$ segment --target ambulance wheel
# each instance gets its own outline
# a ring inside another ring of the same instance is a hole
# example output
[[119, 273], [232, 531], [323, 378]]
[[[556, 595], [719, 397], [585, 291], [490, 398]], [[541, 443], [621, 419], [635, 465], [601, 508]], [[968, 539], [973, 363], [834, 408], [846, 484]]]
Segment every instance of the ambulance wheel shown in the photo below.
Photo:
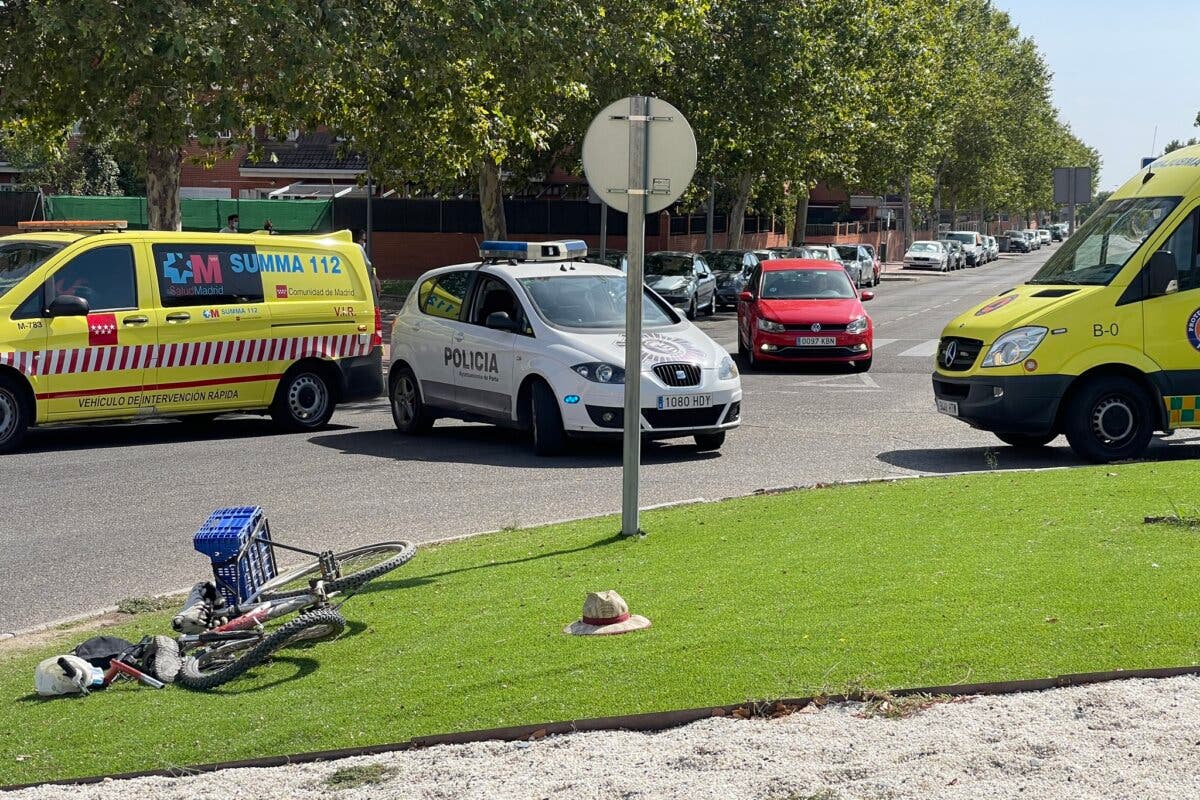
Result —
[[392, 372], [390, 397], [392, 414], [395, 426], [402, 433], [411, 435], [427, 433], [433, 425], [434, 417], [427, 413], [421, 397], [418, 380], [412, 370], [406, 366], [400, 366]]
[[553, 456], [561, 454], [565, 450], [566, 438], [557, 401], [550, 387], [541, 380], [531, 386], [531, 425], [533, 436], [533, 449], [537, 456]]
[[1153, 432], [1150, 403], [1142, 386], [1130, 379], [1116, 374], [1089, 378], [1073, 391], [1064, 410], [1063, 429], [1073, 451], [1082, 458], [1097, 463], [1104, 463], [1135, 458], [1145, 451]]
[[22, 442], [28, 429], [31, 412], [24, 388], [15, 379], [0, 375], [0, 453], [16, 450]]
[[290, 431], [310, 431], [320, 429], [328, 423], [333, 413], [335, 404], [333, 393], [328, 379], [322, 370], [310, 364], [300, 364], [288, 371], [280, 382], [271, 409], [271, 416], [280, 427]]

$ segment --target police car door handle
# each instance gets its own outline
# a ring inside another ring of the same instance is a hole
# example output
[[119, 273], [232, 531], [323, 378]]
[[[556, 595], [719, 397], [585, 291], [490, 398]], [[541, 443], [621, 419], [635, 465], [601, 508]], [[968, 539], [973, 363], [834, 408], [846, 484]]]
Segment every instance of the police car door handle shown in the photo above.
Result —
[[137, 316], [126, 316], [122, 321], [125, 326], [139, 326], [148, 324], [149, 318], [143, 315], [139, 315]]
[[165, 318], [168, 323], [179, 323], [188, 322], [190, 319], [190, 313], [186, 312], [172, 312], [174, 313], [167, 314]]

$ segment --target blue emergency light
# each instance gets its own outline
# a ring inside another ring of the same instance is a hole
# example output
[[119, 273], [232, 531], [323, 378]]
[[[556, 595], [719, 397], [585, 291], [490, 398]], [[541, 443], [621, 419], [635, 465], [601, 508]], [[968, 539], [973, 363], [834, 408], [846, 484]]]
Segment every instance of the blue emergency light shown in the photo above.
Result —
[[479, 247], [480, 259], [491, 259], [510, 260], [524, 262], [548, 262], [583, 259], [587, 256], [587, 244], [581, 240], [561, 240], [563, 241], [533, 242], [485, 241]]

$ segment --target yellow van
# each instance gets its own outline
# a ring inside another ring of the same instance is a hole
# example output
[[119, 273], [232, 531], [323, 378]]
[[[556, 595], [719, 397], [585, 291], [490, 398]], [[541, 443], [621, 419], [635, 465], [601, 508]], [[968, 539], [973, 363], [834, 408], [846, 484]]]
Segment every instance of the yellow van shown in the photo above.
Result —
[[23, 232], [0, 238], [0, 452], [17, 448], [30, 425], [159, 416], [206, 420], [225, 412], [269, 412], [277, 423], [290, 430], [312, 430], [326, 425], [337, 403], [381, 395], [381, 322], [363, 253], [347, 231], [315, 236], [124, 231], [124, 222], [23, 223]]
[[1165, 154], [1128, 181], [1078, 229], [1028, 282], [1009, 290], [962, 314], [945, 328], [937, 351], [933, 385], [937, 408], [1018, 447], [1040, 447], [1064, 433], [1076, 454], [1095, 463], [1133, 458], [1145, 451], [1153, 432], [1200, 426], [1200, 145]]

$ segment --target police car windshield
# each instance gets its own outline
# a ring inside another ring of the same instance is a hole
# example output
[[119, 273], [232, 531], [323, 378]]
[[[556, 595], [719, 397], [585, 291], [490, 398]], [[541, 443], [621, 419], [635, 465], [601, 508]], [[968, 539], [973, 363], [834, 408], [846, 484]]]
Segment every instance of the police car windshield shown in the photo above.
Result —
[[848, 299], [857, 296], [844, 271], [840, 268], [831, 270], [819, 269], [793, 270], [774, 270], [765, 272], [763, 277], [762, 300], [794, 299]]
[[651, 275], [683, 276], [692, 275], [693, 265], [692, 256], [661, 253], [652, 253], [645, 256], [644, 274]]
[[1107, 285], [1118, 274], [1146, 239], [1151, 236], [1181, 201], [1181, 197], [1141, 197], [1107, 202], [1094, 212], [1073, 236], [1069, 237], [1028, 283], [1036, 284]]
[[[564, 275], [556, 276], [523, 278], [519, 281], [538, 312], [548, 323], [557, 327], [596, 329], [623, 329], [625, 324], [626, 277], [617, 275]], [[659, 327], [675, 324], [676, 320], [650, 291], [643, 291], [643, 322], [644, 326]]]
[[0, 296], [4, 295], [65, 245], [59, 243], [27, 241], [0, 243]]

